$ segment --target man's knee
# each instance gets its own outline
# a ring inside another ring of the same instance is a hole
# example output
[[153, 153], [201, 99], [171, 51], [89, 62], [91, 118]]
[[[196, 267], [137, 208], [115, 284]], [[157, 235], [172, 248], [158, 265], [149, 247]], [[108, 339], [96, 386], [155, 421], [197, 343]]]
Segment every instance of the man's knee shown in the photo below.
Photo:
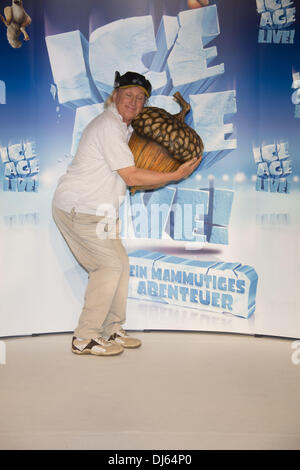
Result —
[[115, 271], [121, 273], [124, 271], [129, 271], [129, 262], [128, 258], [119, 256], [117, 257], [111, 257], [104, 260], [101, 256], [98, 260], [94, 260], [96, 261], [94, 270], [101, 270], [103, 269], [107, 271], [112, 270], [110, 271]]

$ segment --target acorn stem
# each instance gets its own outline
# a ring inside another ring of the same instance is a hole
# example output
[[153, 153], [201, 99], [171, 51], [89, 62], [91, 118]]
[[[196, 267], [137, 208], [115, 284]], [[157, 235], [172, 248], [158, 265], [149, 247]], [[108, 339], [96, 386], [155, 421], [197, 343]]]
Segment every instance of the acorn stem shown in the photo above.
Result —
[[180, 112], [173, 116], [175, 117], [183, 122], [186, 115], [190, 110], [191, 108], [190, 104], [186, 102], [182, 96], [178, 90], [173, 96], [180, 105], [182, 109], [181, 110]]

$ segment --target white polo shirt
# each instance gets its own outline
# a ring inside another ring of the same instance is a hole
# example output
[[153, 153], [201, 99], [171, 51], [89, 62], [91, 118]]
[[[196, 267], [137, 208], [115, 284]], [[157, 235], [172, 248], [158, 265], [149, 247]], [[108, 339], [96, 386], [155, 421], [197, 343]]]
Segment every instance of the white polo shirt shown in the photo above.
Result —
[[60, 178], [53, 199], [53, 205], [69, 213], [74, 207], [76, 212], [102, 215], [103, 207], [111, 205], [118, 216], [119, 206], [126, 193], [126, 185], [124, 181], [119, 175], [117, 170], [134, 165], [134, 158], [128, 144], [133, 129], [124, 122], [115, 105], [111, 104], [105, 111], [90, 122], [82, 134], [76, 154], [72, 162], [68, 167], [67, 173]]

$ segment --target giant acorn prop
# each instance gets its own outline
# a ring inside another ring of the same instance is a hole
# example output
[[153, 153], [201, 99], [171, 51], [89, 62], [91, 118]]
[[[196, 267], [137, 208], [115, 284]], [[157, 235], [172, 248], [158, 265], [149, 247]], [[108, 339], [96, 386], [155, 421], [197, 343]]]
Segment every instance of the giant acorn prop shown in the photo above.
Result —
[[[184, 122], [185, 115], [190, 111], [190, 106], [183, 98], [179, 92], [175, 92], [174, 96], [182, 108], [180, 112], [174, 115], [161, 108], [155, 107], [145, 107], [141, 113], [131, 123], [134, 130], [129, 142], [129, 146], [133, 154], [136, 167], [140, 168], [149, 169], [160, 172], [170, 172], [174, 171], [183, 163], [195, 157], [201, 160], [204, 147], [202, 140], [195, 131]], [[145, 190], [154, 189], [163, 186], [162, 184], [147, 186], [135, 186], [130, 188], [132, 195], [138, 190]]]

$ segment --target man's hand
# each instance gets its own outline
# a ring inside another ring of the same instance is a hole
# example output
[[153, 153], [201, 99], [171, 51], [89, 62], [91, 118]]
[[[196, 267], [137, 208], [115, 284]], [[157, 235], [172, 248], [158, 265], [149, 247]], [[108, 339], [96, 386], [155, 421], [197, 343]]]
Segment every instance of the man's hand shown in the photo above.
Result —
[[176, 181], [186, 178], [197, 168], [200, 163], [201, 159], [199, 158], [194, 158], [184, 163], [174, 172], [173, 173], [174, 178], [175, 176]]

